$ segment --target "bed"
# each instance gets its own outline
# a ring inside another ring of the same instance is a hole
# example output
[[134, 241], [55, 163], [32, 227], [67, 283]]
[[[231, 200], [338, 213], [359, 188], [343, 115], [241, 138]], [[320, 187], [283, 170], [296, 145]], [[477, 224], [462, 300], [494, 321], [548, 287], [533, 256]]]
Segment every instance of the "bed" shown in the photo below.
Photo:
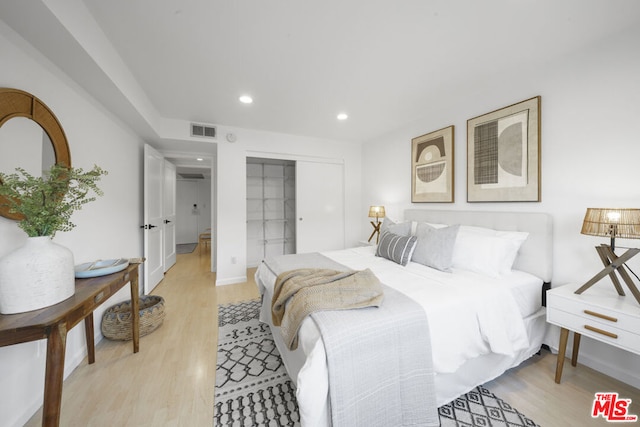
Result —
[[[453, 250], [442, 237], [433, 241], [444, 246], [442, 252], [453, 252], [444, 270], [436, 253], [436, 269], [413, 260], [403, 265], [388, 259], [375, 247], [361, 247], [321, 253], [325, 259], [353, 270], [370, 269], [385, 285], [409, 297], [423, 308], [427, 318], [432, 352], [433, 381], [435, 389], [435, 405], [440, 406], [515, 367], [539, 351], [546, 332], [544, 293], [551, 281], [552, 267], [552, 221], [549, 215], [541, 213], [481, 212], [409, 209], [404, 212], [404, 220], [386, 227], [386, 237], [405, 234], [407, 238], [424, 238], [426, 229], [431, 237], [455, 234]], [[291, 352], [272, 320], [271, 305], [277, 273], [270, 267], [268, 258], [256, 270], [256, 282], [263, 298], [260, 320], [270, 325], [276, 343], [288, 372], [295, 385], [302, 426], [330, 426], [332, 422], [332, 408], [329, 390], [338, 385], [330, 385], [326, 351], [320, 329], [311, 315], [302, 322], [298, 332], [298, 348]], [[292, 256], [305, 266], [304, 256]], [[509, 259], [508, 251], [513, 251], [513, 258]], [[381, 248], [385, 239], [381, 238]]]

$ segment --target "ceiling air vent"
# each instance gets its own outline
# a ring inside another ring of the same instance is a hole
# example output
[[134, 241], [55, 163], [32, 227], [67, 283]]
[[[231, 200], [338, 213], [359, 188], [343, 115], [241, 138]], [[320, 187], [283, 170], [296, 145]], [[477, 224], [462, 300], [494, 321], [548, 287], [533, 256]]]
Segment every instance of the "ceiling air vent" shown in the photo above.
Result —
[[213, 126], [201, 124], [191, 123], [191, 136], [203, 137], [208, 138], [216, 138], [216, 128]]

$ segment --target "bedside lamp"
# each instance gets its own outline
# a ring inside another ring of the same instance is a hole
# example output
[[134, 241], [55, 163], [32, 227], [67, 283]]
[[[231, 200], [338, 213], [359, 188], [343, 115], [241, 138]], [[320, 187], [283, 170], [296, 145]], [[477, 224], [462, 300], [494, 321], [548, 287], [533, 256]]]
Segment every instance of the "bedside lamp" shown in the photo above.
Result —
[[620, 275], [629, 288], [636, 299], [640, 304], [640, 292], [635, 285], [624, 266], [626, 262], [638, 253], [640, 249], [631, 248], [619, 257], [615, 253], [615, 238], [640, 239], [640, 209], [620, 209], [598, 208], [588, 208], [584, 218], [581, 234], [605, 237], [610, 237], [610, 245], [602, 244], [595, 247], [605, 267], [597, 274], [574, 293], [580, 294], [604, 277], [609, 275], [619, 295], [625, 295], [616, 273]]
[[379, 239], [380, 229], [381, 223], [379, 222], [379, 218], [385, 218], [385, 210], [384, 206], [370, 206], [369, 211], [368, 217], [377, 219], [375, 223], [372, 221], [370, 222], [374, 229], [371, 235], [368, 240], [369, 243], [375, 235], [376, 237], [376, 244], [379, 243]]

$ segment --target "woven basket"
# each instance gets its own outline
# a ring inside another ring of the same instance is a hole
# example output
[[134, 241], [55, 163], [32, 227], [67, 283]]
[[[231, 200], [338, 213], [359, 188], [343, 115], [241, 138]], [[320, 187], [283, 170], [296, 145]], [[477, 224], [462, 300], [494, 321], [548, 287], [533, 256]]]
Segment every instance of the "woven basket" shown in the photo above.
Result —
[[[113, 306], [106, 310], [103, 315], [101, 329], [104, 336], [109, 339], [126, 341], [132, 339], [131, 320], [131, 301], [128, 300], [119, 304]], [[150, 333], [161, 326], [165, 316], [164, 299], [158, 296], [141, 296], [139, 300], [139, 334], [141, 337]]]

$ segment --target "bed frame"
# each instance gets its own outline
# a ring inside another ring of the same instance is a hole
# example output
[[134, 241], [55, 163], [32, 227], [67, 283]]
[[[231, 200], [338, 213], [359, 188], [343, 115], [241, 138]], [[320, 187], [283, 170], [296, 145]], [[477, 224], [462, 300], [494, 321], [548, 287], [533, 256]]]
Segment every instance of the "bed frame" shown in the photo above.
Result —
[[[529, 236], [520, 249], [514, 265], [516, 269], [530, 273], [540, 278], [548, 284], [551, 280], [552, 270], [552, 217], [543, 213], [497, 212], [409, 209], [404, 212], [404, 221], [411, 221], [453, 225], [460, 224], [484, 227], [500, 230], [529, 232]], [[436, 375], [435, 379], [443, 404], [455, 398], [479, 384], [492, 380], [508, 369], [517, 365], [539, 351], [546, 329], [545, 309], [541, 309], [524, 320], [531, 341], [529, 348], [523, 350], [513, 358], [491, 353], [468, 361], [454, 373]], [[274, 333], [274, 338], [282, 354], [287, 370], [293, 381], [297, 382], [298, 373], [304, 362], [305, 357], [300, 347], [294, 352], [289, 351], [284, 344], [279, 333]], [[261, 320], [271, 325], [270, 303], [262, 305]], [[260, 279], [256, 276], [256, 283], [261, 284]], [[545, 291], [543, 287], [543, 306]]]

